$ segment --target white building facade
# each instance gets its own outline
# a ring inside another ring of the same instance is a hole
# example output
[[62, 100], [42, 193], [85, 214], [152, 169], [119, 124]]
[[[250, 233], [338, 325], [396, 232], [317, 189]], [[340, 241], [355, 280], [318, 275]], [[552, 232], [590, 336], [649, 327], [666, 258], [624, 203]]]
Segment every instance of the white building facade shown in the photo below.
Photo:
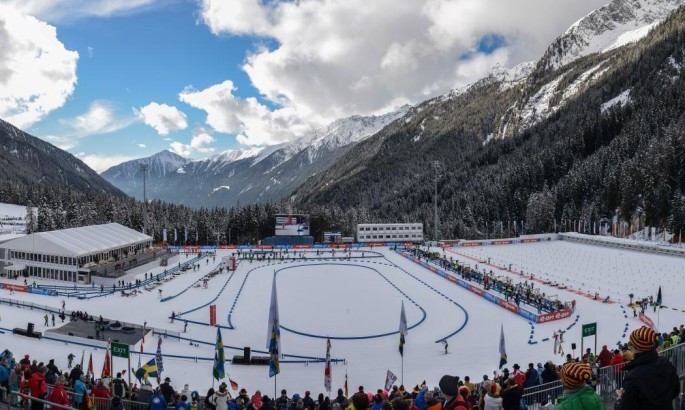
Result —
[[151, 246], [152, 238], [134, 230], [115, 223], [97, 225], [31, 234], [0, 244], [4, 254], [5, 267], [0, 269], [3, 274], [15, 277], [21, 275], [71, 282], [86, 283], [90, 281], [90, 270], [99, 264], [115, 262], [120, 257], [143, 252]]
[[423, 223], [380, 223], [378, 224], [357, 224], [357, 241], [361, 243], [368, 242], [423, 242]]

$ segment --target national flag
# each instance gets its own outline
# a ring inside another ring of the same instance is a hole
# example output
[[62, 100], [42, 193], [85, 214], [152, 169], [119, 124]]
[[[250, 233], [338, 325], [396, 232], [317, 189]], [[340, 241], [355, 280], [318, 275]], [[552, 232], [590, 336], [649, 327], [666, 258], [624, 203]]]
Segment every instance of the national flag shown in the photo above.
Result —
[[217, 329], [217, 336], [215, 350], [215, 356], [213, 370], [213, 375], [216, 380], [220, 380], [225, 378], [225, 360], [224, 347], [221, 334], [219, 326]]
[[656, 302], [657, 305], [660, 306], [662, 305], [662, 295], [661, 286], [659, 286]]
[[80, 367], [83, 371], [84, 365], [84, 360], [85, 350], [82, 350], [82, 355], [80, 363]]
[[135, 376], [139, 381], [146, 380], [151, 377], [159, 379], [160, 375], [158, 369], [155, 358], [151, 358], [147, 363], [142, 366], [135, 372]]
[[158, 340], [158, 345], [156, 353], [155, 358], [154, 358], [156, 366], [158, 382], [159, 382], [161, 378], [161, 374], [164, 369], [163, 364], [163, 357], [161, 349], [162, 343], [162, 339], [160, 336]]
[[393, 374], [389, 369], [386, 374], [385, 389], [385, 390], [390, 391], [392, 387], [397, 380], [397, 376]]
[[281, 351], [280, 338], [280, 328], [277, 297], [276, 276], [274, 272], [268, 324], [267, 335], [267, 348], [270, 354], [269, 369], [269, 376], [272, 377], [280, 373], [279, 356]]
[[105, 359], [101, 374], [101, 378], [103, 379], [112, 377], [111, 367], [111, 363], [109, 354], [109, 350], [106, 350], [105, 355]]
[[347, 372], [346, 370], [345, 376], [344, 389], [344, 393], [345, 397], [348, 397], [348, 377]]
[[240, 388], [239, 387], [238, 383], [233, 380], [229, 378], [229, 382], [231, 386], [232, 390], [236, 391]]
[[402, 357], [403, 355], [403, 347], [405, 343], [405, 337], [408, 333], [406, 317], [404, 306], [402, 300], [401, 311], [399, 330], [400, 335], [399, 350], [399, 351]]
[[91, 352], [89, 358], [87, 374], [93, 376], [94, 376], [94, 370], [93, 365], [92, 354]]
[[503, 324], [501, 327], [500, 341], [499, 346], [500, 359], [499, 368], [501, 369], [507, 362], [507, 357], [505, 343], [505, 338], [503, 330]]
[[324, 374], [324, 382], [325, 390], [330, 393], [332, 388], [331, 375], [331, 361], [330, 357], [331, 343], [330, 338], [327, 339], [326, 358]]

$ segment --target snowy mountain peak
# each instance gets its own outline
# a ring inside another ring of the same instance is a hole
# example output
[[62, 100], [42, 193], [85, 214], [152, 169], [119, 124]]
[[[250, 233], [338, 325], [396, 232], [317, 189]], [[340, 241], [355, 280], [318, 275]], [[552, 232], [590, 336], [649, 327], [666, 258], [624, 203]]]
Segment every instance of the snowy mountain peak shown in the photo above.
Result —
[[549, 69], [555, 69], [565, 65], [581, 57], [598, 52], [604, 52], [638, 40], [649, 33], [649, 29], [662, 20], [675, 9], [684, 4], [685, 0], [614, 0], [608, 4], [590, 13], [576, 22], [550, 45], [541, 61], [544, 68]]
[[308, 150], [310, 159], [314, 159], [322, 148], [330, 150], [359, 142], [371, 136], [393, 121], [405, 115], [412, 106], [405, 105], [394, 111], [380, 115], [362, 116], [356, 115], [336, 120], [328, 125], [298, 139], [290, 143], [274, 147], [265, 148], [261, 155], [257, 155], [253, 165], [269, 157], [278, 157], [274, 163], [274, 167], [286, 161], [304, 150]]
[[220, 163], [224, 165], [240, 160], [257, 156], [263, 150], [258, 148], [257, 149], [235, 150], [227, 150], [203, 160], [197, 161], [207, 161], [216, 163]]
[[148, 164], [150, 175], [160, 177], [173, 172], [190, 162], [190, 160], [180, 156], [167, 150], [163, 150], [151, 156], [128, 161], [112, 167], [102, 173], [107, 179], [112, 178], [120, 178], [118, 177], [130, 178], [134, 177], [140, 170], [141, 164]]

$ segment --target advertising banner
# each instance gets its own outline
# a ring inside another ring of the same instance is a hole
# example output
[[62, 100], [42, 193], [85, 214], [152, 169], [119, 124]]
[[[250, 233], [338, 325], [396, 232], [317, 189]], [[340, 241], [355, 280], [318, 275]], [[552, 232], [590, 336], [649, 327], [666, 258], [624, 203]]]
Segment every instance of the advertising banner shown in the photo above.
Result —
[[571, 316], [571, 310], [562, 310], [556, 312], [546, 313], [538, 315], [537, 319], [537, 323], [544, 323], [563, 319], [567, 318]]

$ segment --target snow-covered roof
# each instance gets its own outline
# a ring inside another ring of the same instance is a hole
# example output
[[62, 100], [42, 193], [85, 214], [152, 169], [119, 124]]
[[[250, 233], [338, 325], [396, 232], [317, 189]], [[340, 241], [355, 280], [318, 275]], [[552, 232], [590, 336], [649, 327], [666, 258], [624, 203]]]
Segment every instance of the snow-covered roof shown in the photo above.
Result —
[[124, 247], [130, 245], [145, 241], [150, 241], [152, 238], [139, 232], [116, 223], [97, 225], [30, 234], [4, 243], [0, 247], [8, 249], [46, 254], [70, 256], [77, 257]]

